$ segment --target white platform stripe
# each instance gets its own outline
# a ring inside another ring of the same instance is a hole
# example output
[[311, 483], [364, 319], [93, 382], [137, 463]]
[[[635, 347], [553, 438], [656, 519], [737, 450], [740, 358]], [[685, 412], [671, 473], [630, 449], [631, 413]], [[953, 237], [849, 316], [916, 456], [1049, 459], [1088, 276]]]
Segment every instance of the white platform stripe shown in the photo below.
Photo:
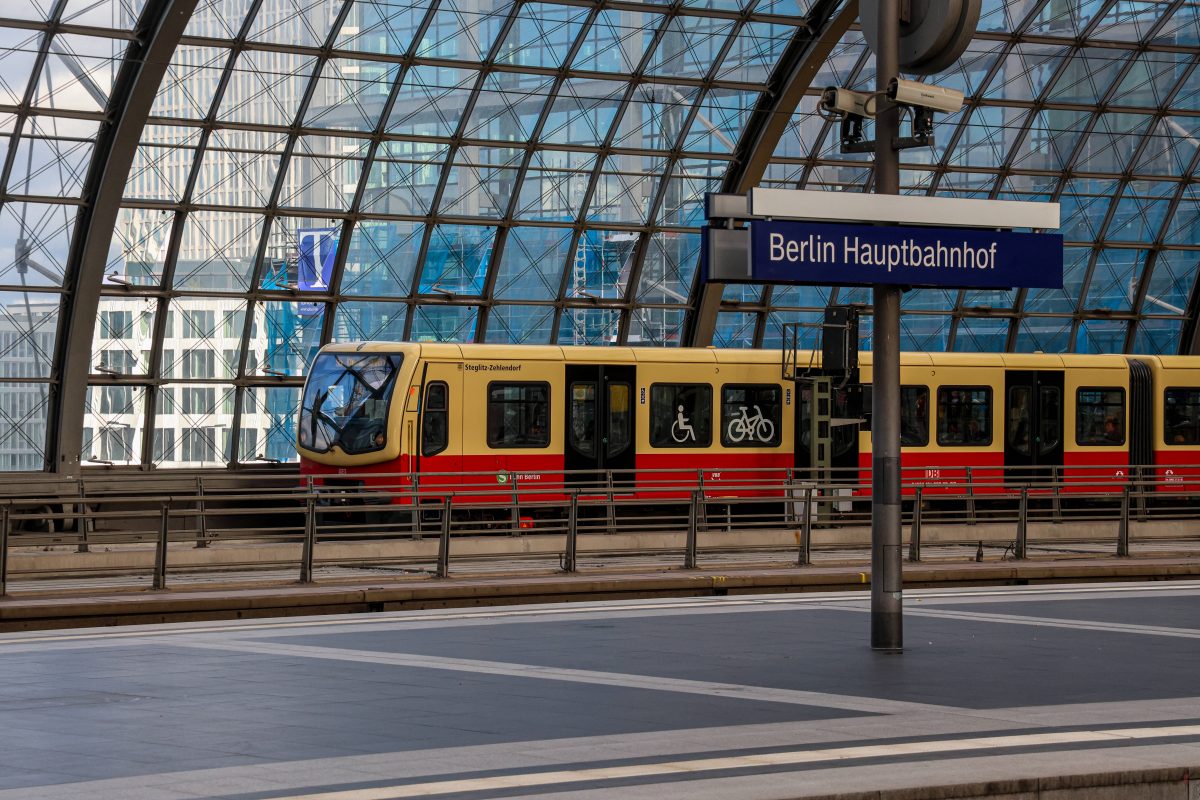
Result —
[[880, 714], [892, 714], [917, 711], [939, 711], [954, 714], [958, 709], [947, 706], [745, 685], [513, 663], [384, 652], [248, 641], [179, 641], [174, 644], [204, 649], [335, 660], [508, 676], [710, 696], [753, 701], [802, 705]]
[[[1200, 638], [1200, 629], [1193, 629], [1088, 620], [1075, 620], [1052, 617], [1038, 617], [1018, 615], [922, 608], [904, 610], [905, 616], [989, 622], [993, 623], [1097, 631], [1180, 638]], [[870, 609], [850, 606], [836, 606], [841, 610], [865, 612]]]
[[[0, 647], [26, 644], [107, 640], [138, 639], [206, 634], [234, 634], [267, 631], [303, 631], [338, 626], [409, 627], [443, 623], [489, 623], [601, 614], [614, 617], [695, 611], [726, 613], [785, 610], [789, 607], [860, 611], [869, 610], [869, 596], [860, 591], [796, 595], [776, 595], [756, 597], [715, 597], [653, 601], [619, 601], [511, 608], [427, 611], [419, 610], [315, 617], [306, 619], [260, 621], [245, 620], [222, 623], [180, 623], [129, 628], [76, 631], [70, 633], [22, 632], [0, 634]], [[1003, 589], [983, 588], [977, 590], [945, 589], [906, 590], [906, 599], [920, 598], [932, 602], [977, 598], [1015, 601], [1104, 594], [1195, 595], [1200, 589], [1200, 582], [1172, 582], [1163, 584], [1118, 586], [1008, 587]], [[924, 614], [930, 610], [907, 603], [904, 614]]]
[[493, 792], [498, 790], [632, 778], [647, 778], [688, 773], [789, 766], [855, 759], [887, 758], [1028, 747], [1060, 747], [1083, 744], [1200, 736], [1200, 725], [1167, 727], [1144, 727], [1109, 730], [1085, 730], [866, 745], [740, 756], [678, 760], [645, 764], [517, 774], [469, 779], [456, 779], [347, 790], [337, 790], [280, 797], [272, 800], [396, 800], [400, 798], [423, 797], [462, 792]]
[[[536, 621], [549, 617], [575, 617], [587, 615], [622, 616], [644, 616], [651, 613], [670, 613], [704, 609], [714, 612], [747, 610], [743, 607], [762, 607], [767, 604], [761, 599], [727, 599], [723, 597], [659, 603], [647, 602], [629, 605], [617, 600], [603, 605], [581, 603], [559, 608], [547, 606], [475, 610], [430, 612], [418, 610], [357, 614], [323, 615], [308, 619], [281, 621], [265, 621], [243, 620], [212, 624], [176, 623], [133, 628], [92, 630], [71, 633], [17, 632], [0, 635], [0, 646], [33, 643], [48, 643], [108, 639], [132, 639], [200, 634], [236, 634], [246, 632], [304, 630], [341, 626], [361, 626], [402, 628], [440, 623], [465, 623], [525, 620]], [[826, 602], [825, 598], [812, 597], [793, 601], [814, 604]]]

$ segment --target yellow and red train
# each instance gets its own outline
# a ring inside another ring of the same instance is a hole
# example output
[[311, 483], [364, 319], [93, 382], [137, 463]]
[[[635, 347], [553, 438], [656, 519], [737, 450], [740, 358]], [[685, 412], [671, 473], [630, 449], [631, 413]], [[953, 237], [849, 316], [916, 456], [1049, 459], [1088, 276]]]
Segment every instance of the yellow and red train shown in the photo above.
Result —
[[[422, 486], [478, 488], [510, 482], [538, 491], [593, 484], [610, 475], [629, 491], [670, 482], [741, 485], [808, 468], [807, 385], [783, 379], [779, 351], [549, 346], [509, 346], [370, 342], [327, 346], [317, 355], [304, 389], [297, 440], [302, 472], [334, 485], [396, 485], [398, 480], [370, 476], [390, 473], [419, 478]], [[1200, 357], [1104, 355], [902, 353], [902, 464], [907, 482], [958, 492], [968, 476], [1001, 492], [1001, 480], [1041, 475], [1077, 482], [1128, 478], [1133, 468], [1158, 477], [1160, 488], [1195, 491], [1200, 475], [1200, 450]], [[833, 463], [869, 486], [871, 437], [869, 419], [837, 429]], [[871, 358], [864, 353], [855, 382], [837, 393], [842, 408], [833, 415], [857, 417], [870, 400], [855, 408], [854, 398], [869, 396]], [[819, 353], [810, 364], [819, 373]]]

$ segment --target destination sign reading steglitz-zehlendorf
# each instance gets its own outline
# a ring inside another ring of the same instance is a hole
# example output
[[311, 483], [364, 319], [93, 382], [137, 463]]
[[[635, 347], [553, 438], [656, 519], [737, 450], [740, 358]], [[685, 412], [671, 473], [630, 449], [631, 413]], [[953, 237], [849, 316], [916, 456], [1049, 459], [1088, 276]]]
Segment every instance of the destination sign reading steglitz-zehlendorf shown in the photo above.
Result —
[[979, 288], [1063, 288], [1063, 238], [1060, 234], [1023, 233], [973, 228], [890, 226], [775, 220], [755, 221], [750, 224], [751, 254], [748, 282], [815, 284], [887, 284], [913, 286]]

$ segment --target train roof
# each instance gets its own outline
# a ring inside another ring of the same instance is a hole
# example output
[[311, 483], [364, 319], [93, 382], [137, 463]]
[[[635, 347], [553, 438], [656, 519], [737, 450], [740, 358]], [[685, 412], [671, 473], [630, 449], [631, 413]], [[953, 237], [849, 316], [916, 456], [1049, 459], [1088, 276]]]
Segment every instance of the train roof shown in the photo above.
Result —
[[[725, 363], [780, 364], [782, 356], [779, 349], [748, 349], [539, 345], [470, 344], [372, 341], [328, 345], [323, 349], [334, 352], [404, 352], [427, 358], [455, 360], [515, 359], [608, 363]], [[1130, 357], [1122, 355], [923, 352], [902, 352], [901, 363], [905, 366], [1005, 367], [1015, 369], [1078, 368], [1124, 368]], [[1192, 356], [1143, 357], [1169, 369], [1200, 369], [1200, 358]], [[798, 353], [801, 364], [820, 365], [822, 355], [805, 350]], [[860, 353], [860, 363], [865, 367], [871, 366], [873, 360], [870, 351]]]

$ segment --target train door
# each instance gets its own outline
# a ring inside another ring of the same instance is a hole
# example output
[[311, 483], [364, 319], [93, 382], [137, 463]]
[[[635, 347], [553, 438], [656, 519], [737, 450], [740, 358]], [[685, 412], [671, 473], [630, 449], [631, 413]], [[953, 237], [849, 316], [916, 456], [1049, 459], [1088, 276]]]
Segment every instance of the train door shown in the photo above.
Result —
[[464, 470], [461, 432], [463, 416], [462, 412], [461, 371], [456, 363], [427, 362], [422, 373], [420, 410], [415, 447], [416, 461], [422, 487], [457, 485], [461, 479], [456, 475]]
[[613, 481], [617, 484], [632, 484], [636, 452], [634, 430], [635, 418], [633, 401], [635, 366], [568, 364], [566, 368], [567, 401], [565, 419], [565, 439], [564, 468], [568, 473], [566, 481], [568, 485], [604, 487], [607, 483], [607, 472], [614, 471]]
[[1052, 480], [1055, 471], [1051, 467], [1061, 467], [1064, 462], [1064, 376], [1062, 371], [1014, 371], [1005, 372], [1005, 427], [1004, 452], [1006, 477], [1019, 480], [1039, 479]]

